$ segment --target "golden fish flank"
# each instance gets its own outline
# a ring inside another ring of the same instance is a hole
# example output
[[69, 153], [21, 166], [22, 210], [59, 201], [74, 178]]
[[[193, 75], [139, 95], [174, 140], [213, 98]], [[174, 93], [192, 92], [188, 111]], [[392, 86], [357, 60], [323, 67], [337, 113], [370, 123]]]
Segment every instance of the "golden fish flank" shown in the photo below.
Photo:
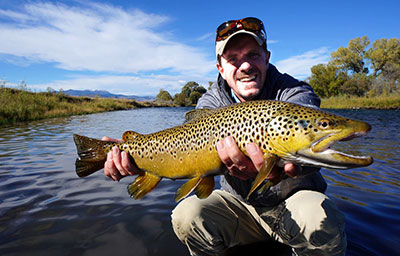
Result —
[[249, 196], [263, 181], [268, 175], [274, 165], [279, 162], [292, 162], [296, 164], [330, 168], [344, 169], [368, 165], [372, 163], [372, 158], [353, 156], [329, 149], [331, 144], [339, 140], [361, 136], [365, 134], [370, 130], [370, 126], [364, 122], [353, 120], [316, 109], [285, 102], [273, 101], [251, 101], [213, 110], [194, 110], [186, 115], [192, 119], [182, 125], [150, 134], [144, 135], [129, 131], [123, 134], [123, 143], [105, 142], [74, 134], [74, 139], [77, 145], [79, 158], [76, 163], [76, 171], [80, 177], [86, 176], [101, 168], [106, 158], [106, 154], [115, 145], [128, 152], [133, 158], [138, 167], [143, 171], [128, 188], [129, 193], [135, 198], [139, 199], [152, 190], [158, 183], [162, 177], [174, 179], [191, 179], [177, 191], [176, 200], [180, 200], [194, 190], [197, 195], [202, 198], [207, 197], [214, 187], [213, 175], [221, 174], [221, 163], [216, 150], [216, 143], [227, 136], [232, 136], [238, 144], [239, 148], [246, 154], [245, 147], [248, 143], [253, 142], [258, 143], [263, 151], [266, 164], [262, 167], [249, 192]]

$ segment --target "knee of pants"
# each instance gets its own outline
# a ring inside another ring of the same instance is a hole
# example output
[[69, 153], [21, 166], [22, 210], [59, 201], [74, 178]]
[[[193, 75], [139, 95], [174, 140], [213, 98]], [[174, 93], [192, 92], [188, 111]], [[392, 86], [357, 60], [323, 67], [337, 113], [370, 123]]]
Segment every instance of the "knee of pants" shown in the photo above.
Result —
[[298, 226], [295, 228], [291, 227], [292, 231], [301, 233], [310, 243], [317, 247], [329, 244], [345, 248], [346, 240], [344, 231], [345, 221], [344, 215], [338, 210], [336, 206], [328, 197], [321, 193], [312, 191], [300, 191], [287, 200], [287, 205], [288, 213], [293, 222], [293, 225]]
[[207, 243], [218, 243], [225, 239], [225, 234], [232, 232], [237, 226], [236, 219], [231, 211], [224, 206], [222, 201], [217, 194], [213, 194], [206, 199], [199, 199], [195, 196], [188, 197], [177, 205], [173, 211], [171, 217], [172, 225], [175, 233], [181, 241], [186, 242], [190, 238], [202, 241], [207, 241]]
[[195, 226], [197, 222], [195, 219], [200, 215], [201, 210], [201, 206], [200, 206], [197, 198], [193, 197], [188, 197], [178, 204], [172, 212], [171, 217], [172, 224], [174, 231], [178, 238], [182, 241], [186, 240], [187, 236], [189, 236], [191, 231], [195, 229]]

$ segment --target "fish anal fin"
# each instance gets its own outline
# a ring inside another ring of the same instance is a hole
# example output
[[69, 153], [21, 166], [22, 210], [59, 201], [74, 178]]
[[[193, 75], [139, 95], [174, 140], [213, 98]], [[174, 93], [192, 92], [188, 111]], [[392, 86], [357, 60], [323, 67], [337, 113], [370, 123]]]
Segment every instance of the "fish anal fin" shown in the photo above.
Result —
[[140, 199], [155, 188], [161, 180], [161, 178], [155, 175], [145, 172], [141, 174], [128, 186], [128, 192], [132, 198], [136, 199]]
[[[252, 186], [247, 196], [247, 198], [248, 200], [250, 196], [257, 188], [268, 176], [272, 170], [278, 159], [279, 158], [275, 155], [271, 154], [264, 154], [264, 162], [252, 185]], [[268, 187], [263, 187], [263, 189], [268, 189], [269, 187], [271, 185], [267, 185]]]
[[196, 187], [194, 191], [198, 198], [199, 197], [201, 199], [207, 198], [212, 192], [214, 188], [215, 185], [214, 180], [214, 176], [210, 176], [202, 178], [198, 185]]
[[139, 134], [139, 133], [132, 131], [125, 131], [122, 136], [122, 140], [125, 141], [132, 141], [136, 139]]
[[175, 201], [177, 202], [184, 198], [192, 192], [200, 182], [202, 178], [199, 176], [196, 177], [191, 179], [181, 186], [177, 191], [175, 197]]

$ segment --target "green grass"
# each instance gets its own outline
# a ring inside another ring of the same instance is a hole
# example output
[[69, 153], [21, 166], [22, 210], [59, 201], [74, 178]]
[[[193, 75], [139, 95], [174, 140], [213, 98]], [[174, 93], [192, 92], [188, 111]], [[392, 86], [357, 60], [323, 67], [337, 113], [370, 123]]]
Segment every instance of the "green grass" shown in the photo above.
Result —
[[325, 98], [321, 98], [321, 108], [342, 109], [367, 108], [365, 109], [400, 109], [400, 94], [396, 93], [397, 94], [385, 95], [381, 95], [372, 97], [340, 96]]
[[[10, 124], [20, 122], [56, 117], [87, 114], [106, 111], [123, 110], [145, 107], [174, 106], [173, 105], [159, 102], [139, 102], [132, 100], [105, 98], [73, 97], [60, 93], [35, 93], [24, 90], [20, 90], [2, 87], [0, 90], [0, 125]], [[322, 99], [321, 108], [327, 108], [349, 109], [356, 108], [387, 109], [400, 109], [400, 93], [389, 95], [383, 95], [371, 97], [340, 96]]]
[[29, 121], [55, 117], [86, 114], [99, 112], [131, 109], [143, 107], [152, 107], [163, 106], [153, 102], [139, 102], [132, 100], [105, 98], [73, 97], [60, 93], [35, 93], [27, 91], [8, 88], [0, 88], [0, 125], [11, 124], [17, 122]]

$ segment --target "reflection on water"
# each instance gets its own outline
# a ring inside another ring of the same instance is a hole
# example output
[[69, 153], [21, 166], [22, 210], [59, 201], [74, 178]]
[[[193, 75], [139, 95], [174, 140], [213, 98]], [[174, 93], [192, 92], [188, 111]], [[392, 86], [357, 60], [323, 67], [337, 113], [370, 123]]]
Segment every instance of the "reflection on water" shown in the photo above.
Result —
[[371, 110], [335, 110], [336, 113], [368, 122], [373, 126], [370, 133], [363, 137], [347, 142], [340, 143], [340, 149], [346, 152], [370, 155], [375, 159], [373, 165], [363, 168], [359, 168], [343, 171], [322, 169], [323, 174], [329, 184], [327, 194], [334, 199], [338, 206], [346, 215], [346, 229], [349, 241], [348, 248], [348, 255], [396, 255], [400, 250], [400, 232], [398, 232], [400, 211], [399, 203], [400, 195], [400, 132], [400, 111]]
[[[189, 109], [181, 108], [149, 108], [129, 111], [122, 111], [64, 118], [59, 118], [4, 127], [0, 127], [0, 255], [7, 255], [112, 255], [187, 255], [187, 250], [177, 239], [173, 233], [170, 222], [170, 214], [175, 205], [173, 199], [176, 190], [184, 181], [163, 180], [155, 190], [140, 201], [133, 200], [127, 195], [126, 187], [134, 178], [126, 178], [119, 182], [113, 182], [100, 173], [80, 180], [73, 171], [76, 154], [72, 138], [73, 133], [99, 138], [105, 135], [119, 139], [124, 131], [133, 130], [142, 133], [149, 133], [183, 123], [183, 114]], [[354, 154], [372, 155], [376, 161], [370, 167], [342, 171], [324, 169], [320, 170], [329, 184], [327, 193], [346, 215], [346, 229], [348, 237], [348, 255], [395, 255], [399, 250], [400, 200], [400, 148], [400, 111], [352, 110], [334, 110], [339, 114], [369, 122], [373, 128], [367, 136], [335, 145], [337, 149]]]

